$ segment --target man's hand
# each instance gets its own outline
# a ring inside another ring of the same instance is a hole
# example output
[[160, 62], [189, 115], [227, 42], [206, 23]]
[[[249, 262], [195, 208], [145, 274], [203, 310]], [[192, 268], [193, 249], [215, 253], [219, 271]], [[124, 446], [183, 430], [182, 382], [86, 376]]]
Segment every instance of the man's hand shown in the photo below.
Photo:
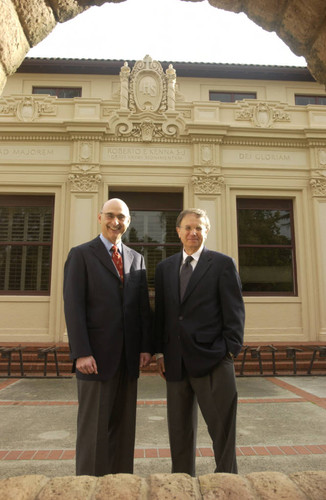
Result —
[[87, 357], [83, 357], [77, 358], [76, 363], [76, 367], [81, 373], [89, 375], [90, 374], [98, 374], [96, 361], [95, 360], [93, 356], [85, 356]]
[[158, 371], [161, 377], [165, 379], [165, 370], [164, 357], [162, 356], [156, 360], [158, 369]]
[[145, 367], [149, 365], [152, 358], [152, 355], [149, 353], [140, 353], [140, 368], [141, 368]]

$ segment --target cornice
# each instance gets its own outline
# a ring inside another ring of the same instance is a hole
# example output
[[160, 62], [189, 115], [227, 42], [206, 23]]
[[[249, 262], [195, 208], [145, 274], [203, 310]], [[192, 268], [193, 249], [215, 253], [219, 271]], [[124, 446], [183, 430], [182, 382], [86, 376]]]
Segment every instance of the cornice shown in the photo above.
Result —
[[0, 141], [5, 142], [11, 142], [34, 141], [42, 142], [56, 141], [60, 141], [67, 142], [71, 141], [71, 137], [67, 134], [45, 135], [32, 134], [26, 135], [22, 133], [17, 134], [19, 135], [12, 135], [0, 134]]
[[261, 147], [267, 147], [290, 148], [300, 148], [305, 149], [309, 147], [308, 143], [306, 138], [301, 140], [295, 139], [286, 139], [282, 140], [278, 139], [265, 139], [237, 138], [233, 138], [227, 137], [223, 138], [222, 145], [240, 146]]
[[191, 138], [168, 138], [166, 137], [154, 138], [149, 142], [145, 142], [140, 139], [136, 137], [130, 137], [132, 136], [124, 137], [115, 136], [109, 135], [111, 136], [105, 136], [102, 138], [102, 142], [121, 143], [131, 143], [146, 144], [148, 145], [160, 143], [177, 144], [191, 144]]
[[[308, 140], [305, 138], [301, 140], [295, 139], [269, 139], [221, 137], [215, 138], [196, 135], [196, 137], [160, 137], [154, 138], [146, 144], [156, 144], [162, 143], [167, 144], [211, 144], [225, 146], [258, 147], [268, 147], [287, 148], [304, 149], [320, 147], [326, 149], [326, 140]], [[0, 142], [20, 142], [24, 141], [39, 142], [65, 142], [88, 141], [98, 142], [131, 143], [145, 144], [141, 139], [137, 137], [127, 136], [129, 137], [114, 136], [110, 134], [93, 135], [88, 133], [84, 133], [73, 134], [69, 133], [61, 134], [26, 134], [21, 133], [17, 134], [0, 134]]]

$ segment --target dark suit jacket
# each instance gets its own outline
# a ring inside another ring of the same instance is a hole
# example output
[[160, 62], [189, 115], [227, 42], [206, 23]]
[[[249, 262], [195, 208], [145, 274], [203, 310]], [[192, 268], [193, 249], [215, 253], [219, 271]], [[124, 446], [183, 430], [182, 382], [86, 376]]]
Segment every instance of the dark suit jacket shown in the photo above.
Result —
[[106, 380], [114, 375], [119, 366], [122, 352], [124, 346], [128, 373], [131, 378], [137, 378], [139, 374], [139, 352], [152, 352], [151, 335], [151, 318], [146, 278], [146, 273], [143, 256], [122, 244], [124, 271], [124, 284], [123, 288], [115, 267], [104, 245], [99, 236], [93, 240], [71, 249], [65, 265], [64, 282], [64, 296], [65, 314], [72, 360], [76, 360], [79, 357], [93, 355], [97, 363], [98, 375], [84, 375], [77, 371], [77, 377], [89, 380]]
[[204, 248], [193, 272], [183, 299], [181, 303], [179, 297], [179, 273], [183, 254], [176, 254], [163, 261], [157, 266], [155, 280], [155, 323], [156, 351], [164, 354], [166, 380], [171, 381], [182, 380], [182, 359], [189, 375], [195, 377], [205, 376], [229, 351], [236, 356], [240, 352], [243, 341], [244, 319], [244, 306], [242, 297], [240, 280], [233, 259], [223, 254]]

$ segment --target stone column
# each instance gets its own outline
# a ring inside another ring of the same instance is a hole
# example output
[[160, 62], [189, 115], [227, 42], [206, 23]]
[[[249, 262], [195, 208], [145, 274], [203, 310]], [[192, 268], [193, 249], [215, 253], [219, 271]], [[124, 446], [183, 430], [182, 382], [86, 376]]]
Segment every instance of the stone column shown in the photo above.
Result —
[[326, 310], [325, 306], [326, 302], [326, 262], [325, 258], [326, 238], [326, 227], [325, 223], [326, 219], [326, 171], [324, 175], [312, 178], [310, 182], [312, 191], [315, 219], [316, 243], [317, 256], [318, 262], [316, 267], [319, 269], [318, 283], [319, 291], [319, 338], [315, 339], [318, 341], [326, 342]]

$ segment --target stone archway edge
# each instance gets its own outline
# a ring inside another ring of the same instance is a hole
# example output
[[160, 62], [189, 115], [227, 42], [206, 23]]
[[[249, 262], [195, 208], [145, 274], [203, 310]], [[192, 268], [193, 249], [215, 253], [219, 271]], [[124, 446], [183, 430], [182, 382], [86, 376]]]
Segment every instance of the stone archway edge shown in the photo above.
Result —
[[[305, 57], [310, 71], [313, 76], [319, 83], [326, 84], [326, 32], [325, 28], [326, 14], [326, 2], [322, 0], [315, 0], [311, 2], [304, 2], [300, 0], [206, 0], [214, 7], [237, 13], [243, 12], [253, 21], [267, 31], [275, 31], [296, 55]], [[0, 23], [0, 94], [6, 82], [6, 78], [15, 72], [22, 62], [30, 48], [34, 46], [46, 37], [53, 29], [58, 22], [64, 22], [74, 17], [94, 5], [100, 6], [106, 3], [120, 3], [126, 0], [1, 0]], [[179, 0], [195, 2], [204, 0]], [[235, 39], [235, 43], [242, 42]]]
[[72, 476], [49, 478], [43, 475], [28, 475], [9, 478], [0, 480], [0, 498], [8, 500], [51, 500], [56, 497], [65, 500], [83, 499], [94, 500], [110, 499], [123, 500], [161, 500], [165, 499], [188, 500], [223, 500], [278, 500], [282, 498], [288, 500], [324, 500], [326, 496], [326, 471], [314, 471], [298, 472], [288, 475], [278, 472], [255, 472], [244, 476], [228, 474], [210, 474], [194, 478], [184, 474], [154, 474], [145, 479], [134, 475], [122, 474], [110, 475], [99, 478], [87, 476]]

